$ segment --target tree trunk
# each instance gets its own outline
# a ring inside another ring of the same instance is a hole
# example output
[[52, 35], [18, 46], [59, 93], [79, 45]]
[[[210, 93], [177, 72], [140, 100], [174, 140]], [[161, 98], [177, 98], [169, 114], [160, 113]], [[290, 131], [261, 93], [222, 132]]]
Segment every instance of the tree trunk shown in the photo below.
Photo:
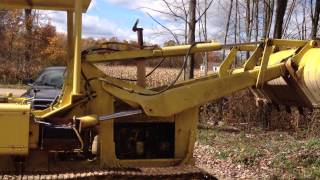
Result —
[[286, 39], [287, 32], [289, 28], [289, 23], [291, 22], [291, 18], [294, 10], [296, 6], [296, 0], [292, 0], [291, 4], [289, 8], [289, 11], [287, 12], [287, 16], [283, 29], [283, 35]]
[[238, 17], [238, 0], [235, 0], [235, 15], [234, 13], [235, 17], [234, 15], [235, 20], [234, 25], [234, 42], [236, 45], [237, 41], [237, 31]]
[[[303, 8], [303, 15], [302, 13], [303, 17], [303, 20], [301, 24], [301, 40], [307, 39], [306, 38], [306, 10], [307, 9]], [[303, 3], [303, 7], [306, 7], [307, 3], [307, 0], [304, 0]]]
[[[316, 39], [317, 38], [318, 26], [319, 17], [320, 11], [320, 0], [316, 0], [316, 3], [314, 13], [311, 13], [312, 22], [311, 37], [312, 39]], [[311, 5], [312, 5], [312, 1], [311, 0]], [[312, 6], [311, 7], [312, 10]]]
[[287, 4], [287, 0], [277, 0], [276, 3], [276, 20], [274, 30], [274, 38], [276, 39], [280, 39], [282, 38], [283, 26], [283, 20], [285, 15]]
[[[207, 12], [205, 12], [204, 17], [204, 41], [206, 42], [208, 41], [207, 26]], [[205, 75], [209, 74], [208, 73], [208, 52], [205, 52], [204, 62], [205, 70]], [[208, 4], [207, 0], [205, 0], [205, 8], [207, 8]]]
[[25, 36], [25, 60], [23, 64], [23, 71], [28, 79], [29, 77], [30, 79], [30, 74], [28, 70], [27, 71], [27, 67], [30, 65], [31, 57], [32, 51], [31, 53], [32, 47], [32, 28], [33, 24], [32, 19], [32, 10], [30, 9], [25, 9], [25, 27], [26, 31]]
[[264, 4], [263, 3], [264, 7], [264, 11], [263, 22], [263, 38], [266, 38], [267, 36], [268, 25], [269, 9], [269, 5], [267, 5], [271, 3], [269, 3], [270, 1], [271, 0], [267, 1], [267, 0], [263, 2]]
[[[184, 35], [184, 44], [187, 44], [188, 42], [188, 23], [186, 20], [185, 24]], [[187, 16], [186, 18], [188, 18]]]
[[[235, 16], [234, 31], [234, 42], [236, 45], [237, 41], [237, 36], [240, 41], [240, 32], [239, 32], [238, 32], [237, 28], [239, 28], [239, 31], [240, 31], [240, 26], [239, 11], [239, 1], [237, 0], [235, 2]], [[237, 67], [237, 63], [238, 59], [236, 55], [234, 62], [234, 67]]]
[[263, 36], [264, 38], [268, 38], [270, 33], [271, 26], [273, 17], [274, 5], [274, 0], [266, 0], [264, 3], [264, 19]]
[[[229, 30], [231, 16], [233, 5], [233, 0], [231, 0], [230, 3], [230, 5], [228, 15], [227, 21], [225, 34], [224, 39], [224, 44], [228, 43], [227, 42], [227, 41]], [[225, 57], [225, 50], [223, 50], [223, 60]]]
[[[192, 45], [195, 43], [195, 39], [196, 17], [196, 9], [197, 1], [195, 0], [190, 0], [189, 5], [189, 21], [188, 23], [189, 27], [188, 36], [188, 44]], [[194, 72], [195, 60], [194, 55], [190, 55], [187, 60], [187, 64], [185, 72], [185, 80], [194, 78]]]
[[[253, 14], [251, 14], [251, 0], [246, 0], [246, 41], [249, 42], [251, 41], [251, 28], [252, 24], [251, 17]], [[246, 52], [246, 58], [248, 59], [250, 55], [250, 53], [248, 52]]]
[[256, 8], [255, 13], [255, 41], [258, 41], [259, 33], [259, 0], [255, 0], [255, 10]]
[[5, 52], [4, 47], [5, 49], [4, 45], [5, 35], [5, 21], [4, 23], [5, 16], [7, 12], [8, 11], [3, 10], [0, 10], [0, 43], [1, 41], [0, 46], [0, 55], [3, 56]]

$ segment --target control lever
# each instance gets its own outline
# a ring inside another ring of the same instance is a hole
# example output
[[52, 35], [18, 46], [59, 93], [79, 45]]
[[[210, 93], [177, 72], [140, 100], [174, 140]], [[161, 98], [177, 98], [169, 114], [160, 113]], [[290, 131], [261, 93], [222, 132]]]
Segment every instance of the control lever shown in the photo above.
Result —
[[132, 29], [133, 32], [137, 32], [138, 39], [138, 43], [141, 49], [143, 49], [143, 31], [144, 29], [140, 27], [138, 27], [139, 21], [139, 19], [137, 19]]

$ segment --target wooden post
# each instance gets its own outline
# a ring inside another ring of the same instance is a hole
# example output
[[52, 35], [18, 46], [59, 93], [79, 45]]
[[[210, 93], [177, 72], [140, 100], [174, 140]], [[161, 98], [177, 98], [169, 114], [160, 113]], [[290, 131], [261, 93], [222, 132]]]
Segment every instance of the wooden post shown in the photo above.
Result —
[[145, 61], [141, 60], [138, 60], [137, 63], [137, 85], [142, 87], [146, 87], [146, 79], [145, 74], [146, 76], [146, 70]]
[[[146, 87], [146, 69], [145, 62], [142, 58], [141, 60], [137, 60], [137, 64], [136, 62], [137, 68], [137, 85], [141, 87]], [[138, 43], [140, 47], [140, 49], [142, 49], [144, 48], [143, 41], [143, 28], [137, 28], [138, 22], [139, 22], [138, 19], [133, 28], [134, 33], [135, 32], [137, 32]]]

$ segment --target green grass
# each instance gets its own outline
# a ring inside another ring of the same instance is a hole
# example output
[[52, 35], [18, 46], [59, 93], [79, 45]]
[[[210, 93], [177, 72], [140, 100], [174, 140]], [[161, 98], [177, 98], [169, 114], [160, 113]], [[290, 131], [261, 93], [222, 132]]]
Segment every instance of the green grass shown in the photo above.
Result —
[[257, 164], [258, 162], [258, 158], [262, 156], [262, 154], [259, 149], [249, 144], [239, 144], [238, 148], [235, 152], [234, 154], [235, 158], [234, 157], [234, 162], [237, 162], [243, 164], [247, 166], [253, 166]]
[[212, 144], [212, 143], [215, 139], [217, 135], [216, 136], [217, 132], [213, 129], [202, 129], [198, 131], [198, 139], [201, 144], [209, 145]]

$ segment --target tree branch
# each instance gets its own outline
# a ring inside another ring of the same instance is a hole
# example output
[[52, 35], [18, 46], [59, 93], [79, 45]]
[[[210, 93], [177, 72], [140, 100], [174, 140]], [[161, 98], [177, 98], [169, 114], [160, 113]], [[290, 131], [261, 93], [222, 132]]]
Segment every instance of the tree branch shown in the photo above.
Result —
[[148, 13], [146, 13], [150, 18], [158, 24], [169, 32], [173, 37], [177, 43], [178, 44], [180, 44], [180, 42], [176, 34], [167, 27], [165, 26], [157, 20], [151, 15]]
[[198, 18], [196, 21], [197, 23], [207, 11], [211, 6], [213, 2], [213, 0], [210, 1], [210, 2], [204, 11]]
[[181, 16], [174, 12], [172, 8], [171, 9], [171, 5], [165, 0], [162, 0], [165, 4], [169, 10], [171, 12], [173, 16], [177, 17], [185, 21], [186, 21], [188, 20], [184, 18], [186, 17]]

